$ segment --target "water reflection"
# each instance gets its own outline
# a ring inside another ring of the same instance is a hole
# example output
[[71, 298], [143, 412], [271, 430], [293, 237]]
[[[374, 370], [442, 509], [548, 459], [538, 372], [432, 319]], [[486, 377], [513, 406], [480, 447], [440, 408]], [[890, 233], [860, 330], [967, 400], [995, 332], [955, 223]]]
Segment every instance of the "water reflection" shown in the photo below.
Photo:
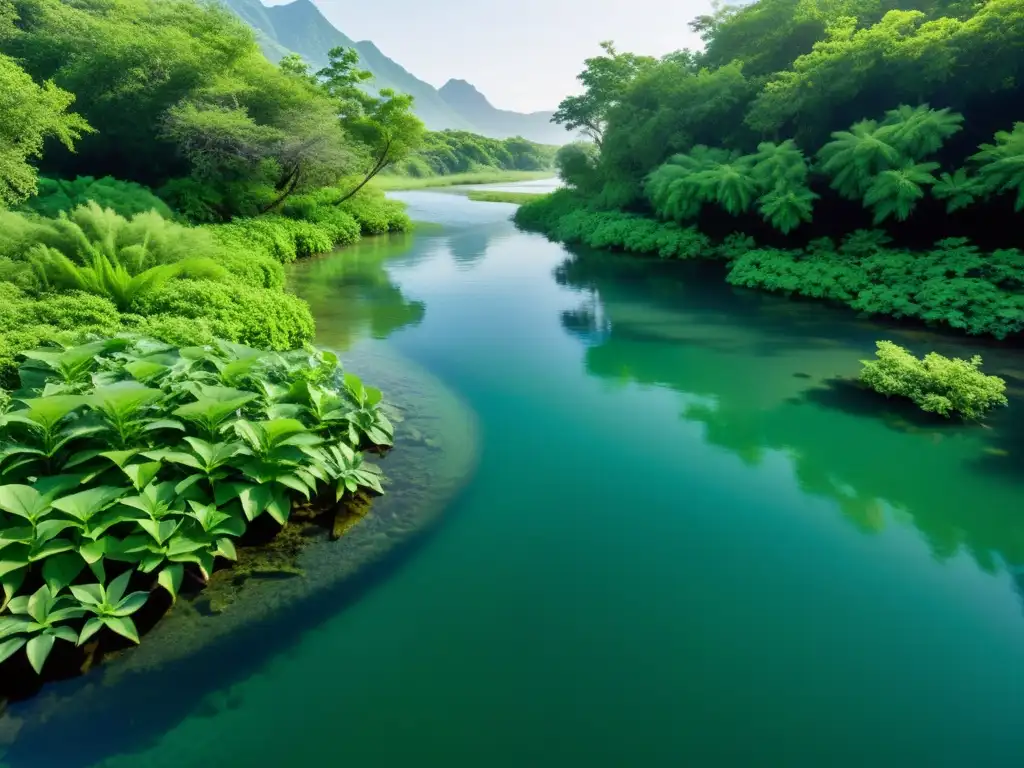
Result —
[[875, 339], [889, 337], [919, 353], [932, 349], [963, 357], [985, 346], [986, 368], [1009, 379], [1011, 402], [1020, 397], [1017, 353], [981, 342], [862, 321], [843, 311], [733, 290], [696, 269], [578, 251], [555, 271], [557, 281], [583, 294], [585, 310], [563, 313], [562, 327], [576, 338], [595, 316], [603, 318], [603, 338], [585, 351], [586, 371], [595, 377], [671, 388], [685, 396], [680, 417], [703, 426], [706, 443], [731, 452], [748, 465], [761, 465], [770, 452], [787, 454], [802, 491], [832, 500], [844, 518], [865, 534], [875, 534], [899, 519], [910, 521], [939, 561], [967, 552], [984, 572], [994, 573], [1007, 566], [1024, 590], [1024, 488], [1018, 450], [1024, 424], [1013, 406], [992, 419], [988, 427], [971, 427], [924, 418], [915, 408], [885, 403], [849, 384], [859, 368], [858, 358], [871, 356]]
[[410, 257], [413, 253], [414, 235], [410, 233], [385, 237], [369, 238], [339, 253], [298, 263], [292, 266], [289, 279], [291, 287], [308, 302], [317, 321], [318, 340], [340, 351], [347, 350], [357, 341], [363, 338], [383, 339], [401, 328], [418, 325], [424, 319], [426, 308], [424, 302], [407, 298], [391, 280], [386, 269], [387, 262]]

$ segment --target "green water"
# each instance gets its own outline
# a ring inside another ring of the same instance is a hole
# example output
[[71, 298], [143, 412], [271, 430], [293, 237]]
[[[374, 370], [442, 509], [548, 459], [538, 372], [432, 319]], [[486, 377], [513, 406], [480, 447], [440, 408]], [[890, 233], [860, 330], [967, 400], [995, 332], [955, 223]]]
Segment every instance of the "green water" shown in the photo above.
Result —
[[1019, 766], [1024, 764], [1024, 479], [1019, 462], [1020, 400], [986, 429], [938, 425], [859, 394], [834, 380], [854, 374], [877, 338], [892, 338], [914, 349], [985, 353], [987, 367], [1005, 373], [1016, 396], [1022, 378], [1017, 353], [857, 321], [845, 312], [731, 291], [716, 276], [668, 264], [569, 252], [541, 237], [518, 233], [507, 220], [511, 206], [470, 202], [450, 192], [404, 192], [414, 218], [442, 224], [410, 237], [375, 242], [296, 267], [292, 282], [314, 307], [322, 342], [355, 354], [387, 346], [440, 379], [476, 412], [481, 447], [477, 472], [437, 529], [358, 598], [256, 661], [243, 650], [259, 636], [239, 637], [239, 658], [223, 660], [214, 683], [199, 671], [153, 685], [137, 706], [160, 712], [161, 685], [185, 686], [197, 703], [138, 725], [115, 722], [47, 745], [46, 760], [31, 761], [31, 745], [17, 743], [17, 765], [73, 765], [84, 747], [103, 766], [413, 766], [515, 768], [530, 766]]

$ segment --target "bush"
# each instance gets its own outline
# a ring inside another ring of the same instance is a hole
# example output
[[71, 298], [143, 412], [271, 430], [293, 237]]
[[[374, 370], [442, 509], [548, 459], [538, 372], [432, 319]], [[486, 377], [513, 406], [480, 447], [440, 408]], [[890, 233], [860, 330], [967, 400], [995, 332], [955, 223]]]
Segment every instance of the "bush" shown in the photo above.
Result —
[[[382, 494], [380, 470], [364, 462], [361, 447], [392, 445], [393, 427], [379, 410], [382, 395], [341, 370], [334, 355], [303, 349], [280, 356], [220, 342], [208, 348], [176, 349], [147, 338], [101, 338], [82, 347], [33, 349], [20, 369], [21, 389], [0, 415], [0, 438], [7, 449], [0, 459], [0, 534], [4, 544], [3, 598], [0, 604], [0, 663], [24, 649], [33, 668], [39, 675], [56, 640], [80, 646], [95, 635], [102, 643], [112, 632], [139, 643], [139, 634], [132, 617], [158, 589], [176, 598], [187, 570], [199, 584], [208, 580], [217, 560], [236, 560], [235, 544], [255, 518], [265, 514], [279, 525], [287, 524], [294, 502], [329, 506], [364, 489]], [[289, 418], [276, 417], [286, 400]]]
[[733, 263], [727, 280], [732, 284], [842, 302], [863, 313], [912, 318], [943, 324], [974, 334], [988, 334], [1000, 339], [1024, 331], [1024, 254], [1013, 248], [984, 253], [962, 239], [943, 239], [930, 251], [918, 252], [886, 248], [886, 240], [871, 232], [859, 232], [848, 237], [838, 251], [829, 240], [814, 242], [805, 250], [752, 249]]
[[138, 314], [157, 318], [149, 322], [169, 323], [163, 316], [204, 320], [213, 334], [219, 337], [256, 347], [280, 350], [293, 348], [312, 341], [314, 334], [314, 322], [307, 304], [297, 297], [275, 290], [201, 280], [180, 280], [147, 296], [138, 306]]
[[132, 182], [117, 180], [109, 176], [97, 179], [89, 175], [69, 180], [42, 177], [39, 181], [37, 195], [24, 203], [25, 208], [46, 217], [56, 217], [62, 212], [68, 212], [91, 201], [103, 208], [112, 210], [125, 218], [140, 213], [153, 211], [168, 219], [173, 217], [173, 213], [166, 203], [145, 186]]
[[861, 382], [880, 394], [909, 398], [924, 411], [938, 414], [948, 418], [954, 412], [967, 419], [977, 420], [993, 407], [1008, 405], [1005, 394], [1006, 382], [998, 377], [984, 374], [979, 370], [983, 359], [976, 355], [969, 361], [947, 358], [933, 352], [919, 360], [908, 351], [889, 341], [878, 341], [876, 360], [862, 361], [864, 366], [860, 376]]

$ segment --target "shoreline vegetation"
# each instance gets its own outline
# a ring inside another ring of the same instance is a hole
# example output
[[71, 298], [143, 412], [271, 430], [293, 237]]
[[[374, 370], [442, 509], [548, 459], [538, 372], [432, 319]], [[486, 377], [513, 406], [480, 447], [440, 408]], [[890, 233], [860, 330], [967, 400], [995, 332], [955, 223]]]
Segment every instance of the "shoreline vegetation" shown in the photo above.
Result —
[[390, 191], [399, 191], [469, 185], [482, 185], [533, 181], [553, 178], [556, 173], [552, 170], [530, 171], [479, 170], [471, 172], [419, 178], [410, 176], [382, 175], [375, 178], [374, 185], [383, 190]]
[[705, 43], [703, 50], [680, 50], [659, 59], [620, 51], [607, 41], [578, 76], [584, 91], [562, 101], [554, 120], [591, 138], [559, 149], [555, 162], [568, 188], [519, 208], [516, 223], [564, 242], [668, 258], [724, 259], [732, 284], [841, 303], [865, 314], [905, 318], [999, 339], [1019, 337], [1024, 329], [1024, 259], [1018, 236], [1024, 204], [1024, 78], [1024, 1], [991, 0], [973, 5], [929, 1], [904, 11], [879, 2], [829, 4], [762, 0], [741, 6], [722, 6], [690, 23]]
[[547, 197], [548, 193], [513, 192], [480, 190], [469, 190], [466, 195], [470, 200], [480, 202], [488, 202], [507, 203], [519, 205], [540, 200], [542, 198]]
[[107, 651], [136, 643], [181, 592], [195, 591], [238, 556], [234, 540], [269, 546], [294, 511], [365, 501], [385, 489], [363, 452], [383, 452], [393, 439], [381, 392], [359, 381], [328, 352], [312, 348], [315, 326], [308, 304], [285, 289], [285, 265], [377, 235], [413, 229], [401, 203], [385, 198], [386, 173], [408, 174], [420, 183], [462, 183], [459, 173], [495, 179], [549, 176], [555, 149], [518, 139], [496, 140], [456, 131], [428, 132], [412, 111], [411, 97], [385, 89], [371, 95], [354, 50], [333, 48], [326, 67], [315, 73], [294, 54], [273, 65], [260, 52], [254, 32], [224, 7], [188, 0], [96, 1], [71, 4], [53, 0], [0, 0], [0, 91], [21, 108], [5, 114], [0, 144], [0, 549], [0, 673], [5, 694], [31, 694], [41, 681], [77, 674]]

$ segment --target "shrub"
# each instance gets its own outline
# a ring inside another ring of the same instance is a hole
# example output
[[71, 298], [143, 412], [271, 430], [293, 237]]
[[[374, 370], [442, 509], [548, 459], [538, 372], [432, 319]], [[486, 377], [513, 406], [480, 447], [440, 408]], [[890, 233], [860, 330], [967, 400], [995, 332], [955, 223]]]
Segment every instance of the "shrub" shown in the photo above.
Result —
[[983, 359], [976, 355], [969, 361], [947, 358], [933, 352], [919, 360], [908, 351], [889, 341], [878, 341], [876, 360], [862, 361], [864, 366], [860, 376], [861, 382], [880, 394], [909, 398], [924, 411], [938, 414], [948, 418], [952, 413], [958, 413], [966, 419], [977, 420], [992, 408], [1007, 405], [1005, 381], [998, 377], [984, 374], [979, 370]]
[[307, 304], [297, 297], [274, 290], [202, 280], [180, 280], [145, 297], [137, 306], [139, 313], [146, 316], [169, 316], [205, 320], [213, 335], [252, 346], [279, 350], [290, 349], [311, 341], [314, 334], [314, 323]]
[[[175, 600], [187, 571], [205, 583], [218, 560], [236, 560], [235, 542], [261, 514], [286, 525], [294, 502], [311, 500], [323, 508], [363, 489], [383, 493], [379, 469], [363, 462], [362, 446], [392, 444], [393, 428], [379, 410], [381, 395], [348, 373], [343, 377], [334, 355], [301, 350], [279, 356], [225, 343], [178, 349], [142, 337], [102, 339], [80, 347], [28, 351], [12, 408], [0, 414], [0, 437], [7, 448], [0, 459], [0, 534], [5, 545], [0, 610], [0, 663], [24, 649], [32, 668], [40, 675], [56, 640], [81, 645], [102, 631], [140, 642], [132, 617], [149, 599], [151, 590], [165, 590]], [[288, 418], [277, 416], [286, 406]]]
[[91, 201], [103, 208], [112, 210], [121, 216], [128, 217], [151, 210], [168, 219], [174, 216], [169, 206], [149, 189], [137, 183], [117, 180], [109, 176], [97, 179], [88, 175], [72, 180], [56, 179], [45, 177], [40, 178], [37, 195], [25, 202], [24, 207], [43, 216], [56, 217], [62, 212], [68, 212]]

